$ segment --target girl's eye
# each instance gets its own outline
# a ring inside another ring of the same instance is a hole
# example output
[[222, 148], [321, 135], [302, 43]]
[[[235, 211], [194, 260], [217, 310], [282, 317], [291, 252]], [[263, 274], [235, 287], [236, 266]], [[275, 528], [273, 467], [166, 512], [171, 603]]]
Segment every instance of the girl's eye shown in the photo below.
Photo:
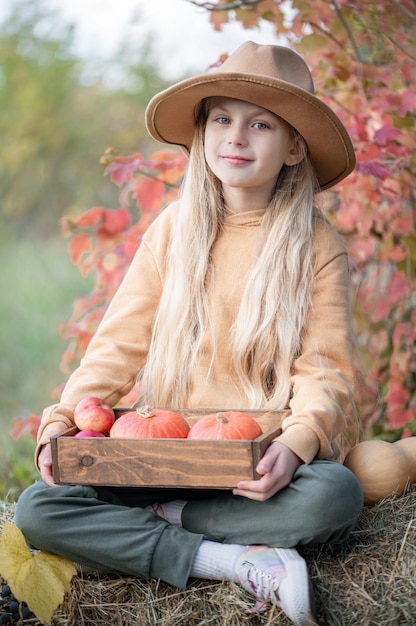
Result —
[[268, 129], [269, 127], [269, 125], [263, 122], [255, 122], [253, 126], [258, 129], [261, 130]]
[[225, 117], [227, 116], [217, 116], [214, 120], [220, 124], [228, 124], [229, 122], [229, 118]]

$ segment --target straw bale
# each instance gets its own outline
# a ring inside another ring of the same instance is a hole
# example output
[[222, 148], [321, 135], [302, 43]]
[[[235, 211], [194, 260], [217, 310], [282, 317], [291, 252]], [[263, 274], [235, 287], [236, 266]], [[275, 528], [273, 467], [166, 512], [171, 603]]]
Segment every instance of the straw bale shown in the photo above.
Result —
[[[315, 595], [320, 626], [416, 626], [416, 484], [403, 496], [390, 498], [372, 507], [365, 507], [356, 529], [345, 543], [334, 546], [307, 546], [300, 550], [308, 563]], [[253, 604], [253, 597], [233, 583], [202, 580], [195, 581], [185, 590], [179, 590], [158, 580], [147, 581], [136, 578], [104, 574], [80, 568], [72, 583], [72, 589], [54, 615], [50, 626], [180, 626], [267, 626], [272, 625], [289, 626], [290, 622], [277, 607], [270, 606], [262, 613], [253, 615], [246, 612]], [[4, 506], [0, 512], [0, 525], [13, 519], [13, 506]]]

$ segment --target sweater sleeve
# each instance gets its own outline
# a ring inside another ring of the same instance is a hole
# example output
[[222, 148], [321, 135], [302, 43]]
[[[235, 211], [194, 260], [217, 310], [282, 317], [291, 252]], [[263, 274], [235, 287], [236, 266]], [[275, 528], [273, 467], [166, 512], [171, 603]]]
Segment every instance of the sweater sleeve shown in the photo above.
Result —
[[352, 358], [352, 325], [349, 295], [349, 274], [347, 254], [339, 237], [329, 230], [319, 241], [320, 249], [317, 255], [318, 260], [311, 308], [307, 322], [302, 343], [302, 353], [294, 362], [291, 379], [292, 395], [289, 405], [291, 412], [282, 425], [282, 434], [278, 439], [296, 453], [306, 464], [316, 458], [336, 458], [339, 452], [335, 439], [346, 432], [348, 417], [348, 412], [351, 408], [353, 394], [354, 372]]
[[145, 361], [150, 342], [155, 313], [159, 302], [163, 281], [165, 251], [168, 244], [170, 217], [168, 209], [167, 215], [161, 214], [148, 230], [119, 288], [113, 298], [78, 367], [68, 380], [63, 391], [60, 403], [49, 407], [44, 410], [37, 438], [38, 442], [37, 457], [40, 447], [48, 442], [51, 436], [56, 435], [73, 425], [73, 410], [77, 402], [86, 396], [96, 396], [115, 406], [119, 400], [131, 390]]

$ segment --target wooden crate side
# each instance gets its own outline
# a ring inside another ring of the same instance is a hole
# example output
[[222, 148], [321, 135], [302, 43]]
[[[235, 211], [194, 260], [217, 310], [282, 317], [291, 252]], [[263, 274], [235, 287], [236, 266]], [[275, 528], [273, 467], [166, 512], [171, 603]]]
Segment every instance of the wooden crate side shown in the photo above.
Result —
[[262, 444], [256, 441], [223, 441], [165, 440], [81, 439], [59, 437], [54, 440], [59, 465], [54, 475], [56, 482], [63, 483], [75, 483], [95, 485], [144, 487], [233, 488], [239, 480], [256, 478], [254, 459], [260, 458], [260, 448]]

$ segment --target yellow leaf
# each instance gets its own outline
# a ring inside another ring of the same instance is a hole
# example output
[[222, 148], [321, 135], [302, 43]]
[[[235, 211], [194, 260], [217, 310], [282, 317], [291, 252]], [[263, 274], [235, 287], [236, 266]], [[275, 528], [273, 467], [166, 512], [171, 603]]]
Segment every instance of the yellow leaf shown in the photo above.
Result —
[[0, 574], [8, 583], [15, 596], [18, 600], [27, 604], [30, 609], [42, 623], [48, 623], [57, 607], [63, 602], [65, 591], [70, 591], [72, 578], [76, 573], [75, 565], [71, 561], [59, 556], [40, 551], [34, 554], [28, 549], [23, 534], [13, 523], [5, 522], [0, 539]]
[[323, 48], [328, 44], [328, 39], [326, 36], [314, 33], [304, 36], [299, 43], [298, 48], [301, 53], [306, 54], [314, 52]]

